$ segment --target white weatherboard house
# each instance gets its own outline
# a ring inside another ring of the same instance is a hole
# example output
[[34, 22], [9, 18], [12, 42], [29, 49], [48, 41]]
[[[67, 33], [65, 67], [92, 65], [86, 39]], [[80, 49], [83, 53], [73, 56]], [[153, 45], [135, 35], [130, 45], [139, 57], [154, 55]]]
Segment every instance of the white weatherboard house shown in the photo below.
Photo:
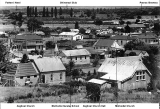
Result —
[[107, 81], [111, 83], [116, 81], [117, 79], [118, 84], [118, 88], [123, 90], [127, 90], [141, 88], [147, 88], [147, 84], [150, 83], [150, 79], [152, 75], [150, 72], [143, 63], [141, 59], [141, 57], [137, 56], [131, 56], [127, 57], [111, 58], [106, 58], [104, 62], [102, 64], [98, 70], [99, 74], [100, 73], [104, 75], [99, 78], [104, 79]]
[[59, 34], [60, 41], [61, 40], [83, 40], [83, 35], [80, 34], [76, 32], [63, 32]]
[[37, 69], [34, 64], [35, 63], [30, 62], [28, 63], [22, 63], [18, 64], [15, 76], [15, 79], [20, 86], [24, 86], [27, 81], [33, 82], [31, 83], [34, 85], [38, 82], [39, 74], [38, 70]]
[[61, 61], [58, 57], [45, 57], [41, 58], [34, 60], [37, 67], [40, 73], [40, 78], [42, 83], [57, 84], [62, 83], [66, 81], [65, 74], [66, 76], [65, 71], [66, 69]]
[[88, 51], [85, 49], [75, 49], [73, 50], [66, 50], [62, 51], [59, 55], [60, 56], [63, 63], [68, 64], [70, 60], [74, 61], [76, 65], [90, 64], [90, 55], [89, 51]]

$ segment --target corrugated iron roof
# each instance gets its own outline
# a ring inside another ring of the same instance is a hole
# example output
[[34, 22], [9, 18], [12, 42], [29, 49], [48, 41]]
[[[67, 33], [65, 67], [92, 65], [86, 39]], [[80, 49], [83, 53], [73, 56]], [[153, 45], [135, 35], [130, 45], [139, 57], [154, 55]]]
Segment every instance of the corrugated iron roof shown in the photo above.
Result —
[[103, 76], [100, 78], [107, 79], [116, 80], [116, 74], [117, 76], [117, 80], [122, 81], [130, 77], [134, 74], [136, 70], [147, 70], [147, 69], [143, 63], [142, 64], [141, 57], [137, 56], [131, 56], [127, 57], [123, 57], [113, 58], [109, 58], [105, 59], [105, 60], [102, 64], [98, 70], [98, 72], [102, 72], [107, 74]]
[[63, 32], [58, 35], [68, 35], [73, 36], [77, 34], [78, 33], [72, 32]]
[[99, 47], [104, 46], [102, 47], [108, 46], [106, 47], [111, 47], [112, 43], [113, 45], [114, 40], [108, 39], [100, 39], [92, 46], [97, 47]]
[[38, 68], [40, 72], [46, 72], [57, 71], [66, 70], [66, 69], [61, 61], [58, 57], [45, 57], [41, 58], [35, 60], [36, 65]]
[[87, 82], [95, 83], [101, 85], [107, 82], [104, 80], [96, 79], [92, 79]]
[[146, 52], [147, 51], [135, 50], [126, 50], [125, 54], [130, 54], [128, 53], [134, 52], [138, 55], [141, 53], [145, 54]]
[[34, 34], [23, 34], [21, 35], [11, 36], [10, 38], [18, 40], [42, 40], [42, 37]]
[[132, 40], [137, 38], [134, 36], [129, 36], [121, 35], [117, 35], [110, 38], [113, 40]]
[[22, 63], [18, 64], [16, 73], [16, 77], [23, 76], [29, 76], [34, 75], [38, 75], [38, 71], [35, 66], [32, 62], [28, 62], [30, 63]]
[[85, 49], [76, 49], [72, 50], [63, 50], [62, 53], [66, 56], [79, 56], [90, 55], [89, 51]]
[[133, 27], [137, 27], [142, 28], [147, 27], [143, 24], [131, 24], [128, 26], [132, 28]]
[[156, 39], [156, 38], [154, 34], [143, 34], [138, 36], [137, 37], [137, 38], [144, 39]]

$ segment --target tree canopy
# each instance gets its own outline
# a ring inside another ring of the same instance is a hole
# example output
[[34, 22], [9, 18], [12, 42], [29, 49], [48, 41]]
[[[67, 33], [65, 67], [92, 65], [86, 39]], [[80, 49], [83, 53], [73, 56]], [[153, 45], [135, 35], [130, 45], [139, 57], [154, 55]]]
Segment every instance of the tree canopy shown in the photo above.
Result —
[[99, 19], [96, 19], [94, 22], [95, 25], [102, 25], [103, 23], [103, 21]]
[[75, 27], [75, 29], [79, 29], [79, 24], [76, 20]]
[[0, 42], [0, 62], [4, 62], [5, 60], [5, 56], [7, 53], [6, 47], [5, 47], [1, 41]]
[[43, 24], [44, 26], [44, 23], [40, 21], [38, 21], [38, 20], [34, 18], [30, 18], [27, 22], [27, 24], [28, 30], [33, 32], [34, 31], [41, 28], [42, 26]]

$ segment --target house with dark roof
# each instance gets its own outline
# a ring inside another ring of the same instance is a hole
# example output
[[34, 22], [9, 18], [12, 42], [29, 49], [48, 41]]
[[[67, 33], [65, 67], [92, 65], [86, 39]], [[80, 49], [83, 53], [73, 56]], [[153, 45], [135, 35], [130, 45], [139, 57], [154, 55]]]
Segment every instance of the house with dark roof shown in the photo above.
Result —
[[40, 73], [40, 82], [42, 83], [53, 84], [57, 84], [62, 83], [66, 81], [66, 75], [65, 73], [66, 69], [62, 62], [59, 58], [60, 57], [42, 57], [44, 58], [39, 58], [34, 60], [35, 64], [35, 65]]
[[95, 43], [93, 46], [93, 48], [98, 50], [109, 51], [115, 49], [122, 49], [124, 48], [120, 46], [115, 40], [107, 39], [100, 39], [96, 42]]
[[29, 51], [34, 50], [38, 50], [40, 51], [44, 49], [43, 41], [42, 37], [35, 34], [30, 33], [30, 34], [28, 33], [26, 34], [21, 34], [13, 36], [10, 37], [9, 40], [11, 46], [13, 50], [18, 50], [22, 51], [25, 50]]
[[138, 38], [138, 39], [146, 43], [147, 44], [158, 44], [159, 39], [157, 38], [155, 34], [151, 33], [145, 33], [147, 34], [142, 34], [136, 37]]
[[30, 63], [26, 63], [14, 64], [16, 66], [14, 67], [4, 74], [2, 76], [2, 80], [3, 86], [24, 86], [27, 82], [31, 82], [33, 86], [34, 85], [38, 82], [39, 74], [39, 73], [33, 62], [28, 62]]
[[150, 83], [150, 81], [152, 74], [150, 72], [143, 63], [141, 57], [137, 56], [128, 56], [130, 57], [126, 57], [110, 58], [106, 58], [104, 62], [102, 64], [98, 70], [99, 74], [101, 75], [100, 78], [101, 79], [105, 80], [112, 86], [113, 83], [117, 82], [118, 86], [118, 88], [124, 90], [128, 90], [142, 88], [147, 88], [148, 83]]
[[137, 56], [146, 57], [144, 56], [149, 56], [149, 55], [146, 51], [138, 50], [126, 50], [125, 53], [126, 56], [130, 56], [130, 53], [134, 52], [136, 55]]
[[129, 27], [132, 28], [144, 28], [147, 27], [143, 24], [130, 24]]
[[75, 65], [83, 65], [87, 64], [85, 65], [90, 64], [90, 52], [88, 50], [84, 49], [75, 49], [73, 50], [62, 50], [62, 52], [58, 55], [60, 56], [63, 63], [68, 64], [70, 60], [74, 61], [75, 63]]
[[115, 41], [121, 46], [123, 46], [130, 41], [135, 40], [137, 38], [135, 36], [131, 36], [123, 35], [116, 35], [110, 38], [110, 39]]
[[15, 86], [19, 84], [15, 81], [15, 75], [17, 68], [17, 64], [13, 64], [13, 67], [10, 67], [9, 71], [5, 72], [7, 73], [2, 73], [1, 78], [2, 86]]
[[24, 86], [27, 82], [31, 82], [33, 86], [34, 85], [38, 83], [39, 75], [39, 73], [34, 63], [30, 62], [28, 63], [22, 63], [18, 64], [17, 69], [15, 75], [15, 79], [18, 83], [19, 84], [21, 85], [19, 86]]

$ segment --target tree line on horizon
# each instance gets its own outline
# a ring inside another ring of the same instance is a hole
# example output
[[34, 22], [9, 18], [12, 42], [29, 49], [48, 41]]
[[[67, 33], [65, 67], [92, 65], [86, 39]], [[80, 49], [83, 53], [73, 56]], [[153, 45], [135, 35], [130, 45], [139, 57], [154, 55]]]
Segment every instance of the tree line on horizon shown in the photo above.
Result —
[[[60, 7], [58, 10], [55, 6], [54, 10], [53, 7], [50, 9], [49, 10], [47, 6], [47, 8], [45, 7], [44, 6], [42, 12], [38, 12], [37, 7], [31, 7], [27, 6], [27, 17], [38, 17], [39, 16], [38, 13], [41, 13], [42, 15], [42, 17], [53, 17], [53, 15], [56, 19], [58, 15], [58, 13], [60, 17], [63, 13], [63, 9]], [[69, 11], [70, 17], [73, 17], [73, 10], [71, 7]], [[66, 11], [65, 9], [64, 11]]]

